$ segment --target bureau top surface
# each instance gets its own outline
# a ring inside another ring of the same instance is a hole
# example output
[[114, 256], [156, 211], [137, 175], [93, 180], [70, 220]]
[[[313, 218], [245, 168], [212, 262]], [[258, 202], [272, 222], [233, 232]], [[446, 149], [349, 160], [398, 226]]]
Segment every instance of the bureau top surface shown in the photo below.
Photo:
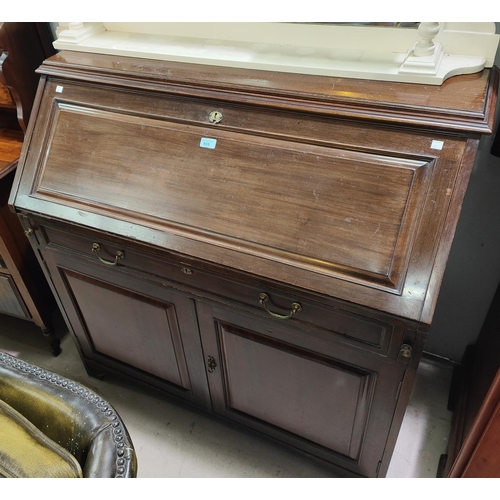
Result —
[[234, 68], [227, 68], [197, 64], [181, 63], [97, 54], [62, 51], [46, 61], [39, 71], [46, 74], [90, 80], [110, 81], [114, 79], [130, 85], [145, 86], [158, 84], [189, 88], [191, 92], [202, 89], [205, 96], [212, 91], [224, 92], [227, 99], [236, 99], [284, 106], [291, 109], [305, 109], [309, 112], [328, 113], [340, 116], [357, 117], [388, 122], [404, 122], [413, 125], [486, 133], [491, 132], [492, 118], [490, 91], [496, 94], [498, 83], [497, 68], [469, 75], [462, 75], [450, 78], [439, 86], [375, 81]]

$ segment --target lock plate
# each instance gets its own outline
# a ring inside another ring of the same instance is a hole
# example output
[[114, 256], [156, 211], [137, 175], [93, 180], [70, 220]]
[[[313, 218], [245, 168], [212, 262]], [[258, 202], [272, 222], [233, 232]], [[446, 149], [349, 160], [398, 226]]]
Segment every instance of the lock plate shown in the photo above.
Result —
[[411, 357], [412, 353], [412, 346], [408, 344], [402, 344], [400, 348], [398, 359], [399, 361], [407, 360]]
[[209, 114], [209, 121], [215, 124], [220, 123], [223, 117], [222, 113], [219, 111], [211, 111]]
[[207, 368], [209, 373], [213, 373], [214, 372], [216, 367], [217, 367], [217, 364], [215, 360], [212, 356], [208, 356], [207, 361]]

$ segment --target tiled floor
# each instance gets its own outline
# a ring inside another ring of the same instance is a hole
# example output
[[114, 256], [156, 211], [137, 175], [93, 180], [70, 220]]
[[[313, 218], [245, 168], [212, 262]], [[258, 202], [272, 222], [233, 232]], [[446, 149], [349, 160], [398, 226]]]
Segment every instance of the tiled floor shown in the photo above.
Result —
[[[206, 414], [171, 401], [157, 394], [147, 393], [141, 388], [110, 379], [98, 380], [87, 375], [79, 358], [75, 345], [60, 316], [56, 315], [57, 334], [62, 340], [62, 354], [56, 358], [52, 357], [40, 332], [33, 324], [0, 314], [0, 349], [27, 361], [86, 385], [111, 403], [120, 414], [130, 433], [138, 455], [139, 477], [146, 478], [265, 478], [269, 477], [306, 478], [335, 477], [331, 470], [322, 464], [242, 429], [229, 426]], [[453, 367], [437, 359], [424, 359], [420, 364], [414, 389], [388, 473], [389, 478], [434, 478], [436, 474], [441, 454], [446, 452], [450, 429], [451, 413], [445, 408]]]

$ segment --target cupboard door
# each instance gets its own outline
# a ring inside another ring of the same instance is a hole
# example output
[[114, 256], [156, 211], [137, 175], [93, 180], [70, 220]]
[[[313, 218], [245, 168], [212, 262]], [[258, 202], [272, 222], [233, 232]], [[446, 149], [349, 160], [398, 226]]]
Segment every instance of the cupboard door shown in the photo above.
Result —
[[72, 329], [78, 340], [84, 360], [119, 370], [191, 401], [208, 406], [209, 399], [194, 308], [188, 298], [183, 295], [125, 274], [118, 268], [107, 268], [70, 257], [42, 252]]
[[280, 320], [269, 320], [230, 308], [199, 302], [197, 307], [214, 411], [363, 476], [373, 477], [377, 475], [396, 407], [399, 385], [405, 373], [404, 365], [344, 345], [320, 331], [298, 329]]
[[0, 313], [4, 313], [10, 315], [22, 318], [30, 318], [30, 316], [15, 284], [13, 279], [9, 276], [0, 274]]

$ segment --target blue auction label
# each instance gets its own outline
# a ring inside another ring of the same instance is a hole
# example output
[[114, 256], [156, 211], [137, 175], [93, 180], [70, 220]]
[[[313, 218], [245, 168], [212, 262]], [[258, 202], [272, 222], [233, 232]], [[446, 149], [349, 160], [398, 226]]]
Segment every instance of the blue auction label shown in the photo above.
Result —
[[215, 149], [217, 141], [216, 139], [210, 138], [201, 138], [200, 143], [200, 147], [210, 149]]

